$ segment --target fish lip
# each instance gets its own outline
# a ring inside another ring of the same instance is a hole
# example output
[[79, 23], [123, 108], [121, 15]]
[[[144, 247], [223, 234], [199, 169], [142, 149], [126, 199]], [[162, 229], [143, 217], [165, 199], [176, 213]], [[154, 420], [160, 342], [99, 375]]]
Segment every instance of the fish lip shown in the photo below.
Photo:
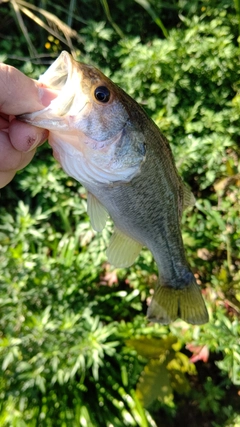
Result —
[[[65, 86], [70, 76], [71, 78], [73, 71], [73, 60], [70, 54], [66, 51], [62, 51], [60, 54], [46, 71], [40, 76], [38, 81], [43, 84], [50, 85], [52, 89], [61, 90], [63, 86]], [[61, 79], [64, 75], [66, 78], [64, 82]], [[60, 80], [59, 78], [60, 75]]]
[[[76, 121], [76, 117], [67, 113], [64, 115], [59, 117], [54, 114], [55, 111], [51, 112], [51, 103], [46, 109], [40, 110], [34, 113], [27, 113], [17, 116], [16, 115], [16, 119], [22, 122], [41, 128], [45, 128], [49, 130], [49, 131], [53, 130], [53, 131], [57, 130], [62, 131], [66, 130], [67, 131], [74, 127]], [[80, 114], [87, 104], [87, 101], [82, 107], [82, 108], [78, 110], [78, 114]], [[47, 114], [49, 110], [49, 118], [43, 117], [47, 115]]]
[[[52, 128], [50, 127], [56, 127], [57, 124], [63, 123], [63, 119], [61, 118], [55, 118], [54, 116], [54, 123], [50, 124], [49, 119], [44, 121], [44, 119], [37, 118], [38, 115], [40, 115], [43, 110], [38, 111], [35, 113], [39, 113], [35, 116], [36, 115], [33, 116], [34, 113], [27, 113], [20, 115], [16, 116], [16, 119], [19, 121], [30, 124], [31, 125], [42, 128], [45, 127], [49, 130]], [[44, 123], [45, 121], [45, 125], [44, 127]]]

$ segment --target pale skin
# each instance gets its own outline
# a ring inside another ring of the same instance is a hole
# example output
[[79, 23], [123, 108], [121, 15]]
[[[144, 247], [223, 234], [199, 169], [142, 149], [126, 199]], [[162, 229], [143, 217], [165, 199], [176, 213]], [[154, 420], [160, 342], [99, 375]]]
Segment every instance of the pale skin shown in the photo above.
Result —
[[25, 167], [32, 159], [38, 146], [44, 143], [48, 136], [48, 131], [19, 121], [15, 116], [29, 112], [40, 110], [47, 106], [55, 96], [49, 89], [42, 87], [42, 85], [26, 76], [18, 70], [5, 64], [0, 64], [0, 189], [8, 184], [13, 178], [17, 171]]

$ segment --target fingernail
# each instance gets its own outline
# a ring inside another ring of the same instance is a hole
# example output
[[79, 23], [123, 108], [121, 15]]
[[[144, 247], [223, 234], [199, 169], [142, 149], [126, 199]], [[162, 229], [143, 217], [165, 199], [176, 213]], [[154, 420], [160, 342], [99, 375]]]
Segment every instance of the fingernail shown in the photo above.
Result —
[[40, 139], [39, 144], [40, 145], [46, 141], [48, 137], [49, 133], [49, 131], [45, 129], [44, 128]]

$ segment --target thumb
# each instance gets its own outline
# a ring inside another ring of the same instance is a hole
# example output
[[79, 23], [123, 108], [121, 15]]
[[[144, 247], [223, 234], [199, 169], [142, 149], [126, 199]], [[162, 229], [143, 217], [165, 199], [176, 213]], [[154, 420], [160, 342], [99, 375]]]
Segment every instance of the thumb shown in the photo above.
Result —
[[1, 111], [5, 113], [5, 114], [18, 115], [29, 112], [37, 111], [45, 107], [56, 97], [56, 93], [50, 89], [43, 87], [43, 85], [31, 79], [15, 68], [4, 64], [0, 64], [1, 85], [0, 100]]

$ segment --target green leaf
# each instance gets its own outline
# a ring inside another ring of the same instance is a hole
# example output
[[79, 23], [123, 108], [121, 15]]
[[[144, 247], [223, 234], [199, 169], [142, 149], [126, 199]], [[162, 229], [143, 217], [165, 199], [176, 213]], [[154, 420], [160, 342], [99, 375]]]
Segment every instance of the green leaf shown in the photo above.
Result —
[[156, 399], [157, 399], [164, 403], [169, 401], [173, 399], [172, 389], [169, 378], [169, 374], [167, 368], [167, 364], [165, 359], [161, 360], [155, 360], [151, 359], [145, 367], [141, 375], [137, 386], [136, 393], [138, 398], [147, 409]]
[[143, 7], [149, 14], [152, 18], [153, 20], [161, 29], [163, 33], [166, 38], [168, 37], [168, 32], [164, 25], [162, 21], [159, 17], [155, 11], [152, 7], [150, 3], [150, 1], [146, 0], [134, 0]]
[[135, 349], [139, 355], [149, 358], [159, 358], [160, 355], [164, 355], [165, 354], [171, 350], [173, 345], [177, 342], [177, 338], [173, 336], [170, 335], [169, 337], [162, 339], [151, 338], [145, 337], [144, 336], [137, 339], [134, 339], [126, 340], [126, 345]]

